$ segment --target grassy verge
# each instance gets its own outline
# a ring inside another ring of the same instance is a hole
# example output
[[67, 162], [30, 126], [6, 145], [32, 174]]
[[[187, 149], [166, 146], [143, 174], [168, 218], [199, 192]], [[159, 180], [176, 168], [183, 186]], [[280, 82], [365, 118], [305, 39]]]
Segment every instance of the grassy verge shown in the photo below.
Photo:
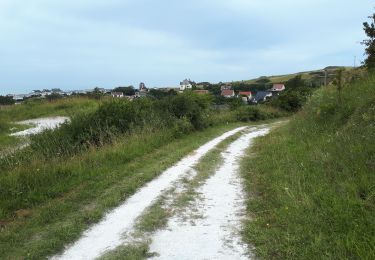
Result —
[[316, 92], [302, 112], [295, 116], [288, 125], [280, 128], [265, 137], [258, 139], [255, 146], [249, 152], [249, 158], [243, 161], [242, 171], [249, 197], [248, 208], [249, 220], [244, 231], [244, 238], [254, 246], [259, 257], [266, 259], [375, 259], [375, 253], [375, 94], [374, 89], [375, 77], [371, 76], [359, 83], [343, 88], [341, 101], [335, 88], [330, 87]]
[[[15, 171], [1, 176], [4, 191], [13, 192], [5, 186], [15, 187], [14, 194], [8, 194], [2, 193], [0, 200], [1, 231], [0, 236], [0, 255], [6, 259], [22, 258], [39, 259], [52, 254], [62, 249], [65, 244], [78, 238], [81, 232], [100, 219], [107, 210], [114, 207], [131, 195], [140, 187], [152, 179], [172, 164], [205, 142], [225, 131], [235, 127], [239, 124], [229, 124], [229, 125], [213, 127], [200, 132], [196, 132], [177, 139], [171, 139], [173, 133], [164, 130], [159, 132], [136, 134], [117, 140], [116, 144], [104, 146], [99, 150], [95, 149], [73, 157], [62, 162], [58, 160], [52, 161], [47, 164], [39, 163], [28, 165], [28, 173]], [[33, 182], [36, 173], [46, 178], [38, 178], [38, 182]], [[13, 183], [17, 183], [22, 189], [18, 189]], [[28, 183], [27, 187], [22, 187], [23, 183]]]

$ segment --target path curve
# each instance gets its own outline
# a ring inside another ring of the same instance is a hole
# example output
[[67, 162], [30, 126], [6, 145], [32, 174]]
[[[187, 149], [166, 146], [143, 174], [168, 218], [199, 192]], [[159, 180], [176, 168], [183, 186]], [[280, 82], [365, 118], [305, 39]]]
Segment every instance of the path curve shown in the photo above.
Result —
[[267, 134], [269, 130], [268, 128], [253, 131], [244, 135], [229, 145], [227, 149], [222, 153], [223, 163], [211, 177], [197, 191], [200, 195], [196, 202], [183, 211], [194, 211], [194, 215], [201, 215], [201, 218], [181, 218], [178, 214], [169, 220], [166, 228], [155, 233], [152, 239], [152, 243], [150, 247], [150, 252], [155, 253], [157, 259], [169, 260], [176, 259], [182, 260], [199, 259], [249, 259], [249, 251], [247, 245], [241, 241], [240, 229], [245, 210], [245, 195], [239, 174], [239, 161], [244, 155], [247, 148], [251, 145], [251, 141], [255, 138]]
[[245, 129], [247, 127], [240, 127], [233, 130], [229, 131], [205, 144], [170, 168], [168, 169], [155, 179], [142, 188], [128, 199], [121, 205], [107, 214], [102, 221], [88, 229], [79, 240], [69, 247], [60, 255], [52, 257], [52, 259], [73, 259], [77, 260], [82, 259], [94, 259], [100, 256], [107, 251], [114, 249], [119, 246], [124, 242], [123, 234], [128, 233], [132, 230], [136, 219], [161, 195], [163, 191], [169, 188], [182, 176], [192, 169], [193, 166], [197, 164], [200, 159], [222, 141], [231, 136]]

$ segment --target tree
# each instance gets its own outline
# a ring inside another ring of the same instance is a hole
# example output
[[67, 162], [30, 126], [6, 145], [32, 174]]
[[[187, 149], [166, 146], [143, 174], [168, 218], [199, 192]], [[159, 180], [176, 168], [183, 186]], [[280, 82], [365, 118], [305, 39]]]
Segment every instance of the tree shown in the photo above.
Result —
[[93, 91], [89, 93], [88, 94], [89, 97], [97, 100], [100, 100], [104, 95], [100, 90], [98, 87], [95, 87], [94, 91]]
[[63, 96], [57, 93], [51, 93], [51, 94], [46, 96], [46, 99], [49, 101], [58, 100], [56, 99], [61, 99]]
[[0, 105], [13, 105], [15, 102], [13, 98], [8, 96], [0, 96]]
[[115, 92], [123, 92], [124, 95], [129, 96], [135, 95], [135, 90], [133, 86], [130, 86], [126, 87], [118, 87], [113, 90]]
[[363, 41], [362, 40], [362, 44], [366, 46], [365, 51], [365, 52], [367, 56], [366, 60], [364, 62], [367, 68], [371, 69], [375, 68], [375, 14], [372, 14], [374, 15], [367, 17], [371, 19], [371, 22], [365, 22], [363, 23], [364, 29], [365, 32], [368, 37], [369, 38]]

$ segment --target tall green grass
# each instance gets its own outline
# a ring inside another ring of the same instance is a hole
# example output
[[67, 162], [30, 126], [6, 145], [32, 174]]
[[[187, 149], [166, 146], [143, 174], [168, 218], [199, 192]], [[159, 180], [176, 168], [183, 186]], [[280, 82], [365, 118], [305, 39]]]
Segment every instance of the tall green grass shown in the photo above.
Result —
[[6, 258], [18, 258], [39, 259], [60, 250], [67, 243], [77, 238], [83, 230], [100, 219], [106, 210], [116, 206], [148, 181], [160, 174], [164, 169], [214, 136], [238, 125], [235, 111], [216, 111], [210, 109], [211, 97], [188, 93], [172, 97], [167, 97], [161, 100], [139, 99], [132, 102], [125, 100], [112, 100], [100, 103], [95, 103], [96, 109], [88, 108], [72, 115], [70, 123], [63, 124], [60, 128], [46, 131], [31, 138], [31, 144], [28, 148], [0, 159], [0, 226], [3, 230], [0, 234], [0, 255]]
[[51, 101], [40, 99], [30, 99], [19, 105], [6, 106], [0, 107], [0, 152], [5, 150], [10, 149], [23, 141], [18, 138], [9, 136], [12, 132], [24, 130], [26, 128], [13, 122], [41, 117], [54, 116], [73, 116], [82, 113], [96, 110], [100, 103], [99, 101], [82, 97], [70, 97], [67, 98]]
[[258, 140], [249, 159], [244, 161], [242, 170], [249, 196], [248, 211], [252, 220], [247, 222], [244, 236], [247, 241], [255, 246], [256, 253], [261, 257], [267, 259], [375, 259], [375, 79], [374, 74], [354, 84], [346, 86], [342, 91], [341, 103], [335, 86], [316, 91], [302, 112], [294, 117], [289, 124]]
[[98, 106], [100, 102], [96, 100], [83, 97], [71, 97], [67, 98], [50, 101], [42, 99], [32, 99], [28, 100], [21, 104], [17, 105], [10, 106], [0, 109], [0, 122], [12, 122], [35, 118], [39, 117], [50, 116], [70, 116], [74, 114], [82, 112], [95, 110]]
[[34, 161], [27, 166], [20, 167], [0, 176], [0, 225], [2, 229], [0, 233], [0, 255], [6, 259], [39, 259], [55, 253], [63, 248], [65, 244], [78, 238], [83, 230], [101, 219], [107, 210], [116, 206], [123, 201], [146, 183], [154, 178], [175, 162], [215, 136], [235, 127], [240, 124], [226, 125], [213, 127], [176, 138], [173, 129], [164, 129], [135, 133], [118, 137], [114, 143], [105, 145], [99, 149], [92, 147], [85, 152], [63, 160], [56, 158], [49, 161]]

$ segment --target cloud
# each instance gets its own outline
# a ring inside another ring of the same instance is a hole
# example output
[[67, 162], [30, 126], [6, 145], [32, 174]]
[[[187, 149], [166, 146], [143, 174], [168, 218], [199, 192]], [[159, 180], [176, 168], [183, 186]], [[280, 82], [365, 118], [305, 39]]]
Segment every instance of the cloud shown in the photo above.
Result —
[[44, 0], [23, 1], [19, 0], [0, 0], [0, 67], [2, 74], [0, 81], [0, 92], [28, 90], [37, 87], [83, 88], [98, 85], [110, 87], [120, 84], [135, 84], [139, 81], [146, 81], [149, 85], [160, 86], [177, 84], [182, 78], [189, 77], [197, 81], [219, 81], [245, 79], [261, 75], [293, 72], [328, 65], [350, 65], [354, 55], [361, 56], [363, 47], [356, 43], [364, 38], [361, 23], [371, 11], [372, 1], [364, 0], [360, 3], [356, 0], [341, 1], [279, 0], [196, 0], [186, 1], [164, 0], [157, 1], [151, 0], [66, 0], [62, 1]]

